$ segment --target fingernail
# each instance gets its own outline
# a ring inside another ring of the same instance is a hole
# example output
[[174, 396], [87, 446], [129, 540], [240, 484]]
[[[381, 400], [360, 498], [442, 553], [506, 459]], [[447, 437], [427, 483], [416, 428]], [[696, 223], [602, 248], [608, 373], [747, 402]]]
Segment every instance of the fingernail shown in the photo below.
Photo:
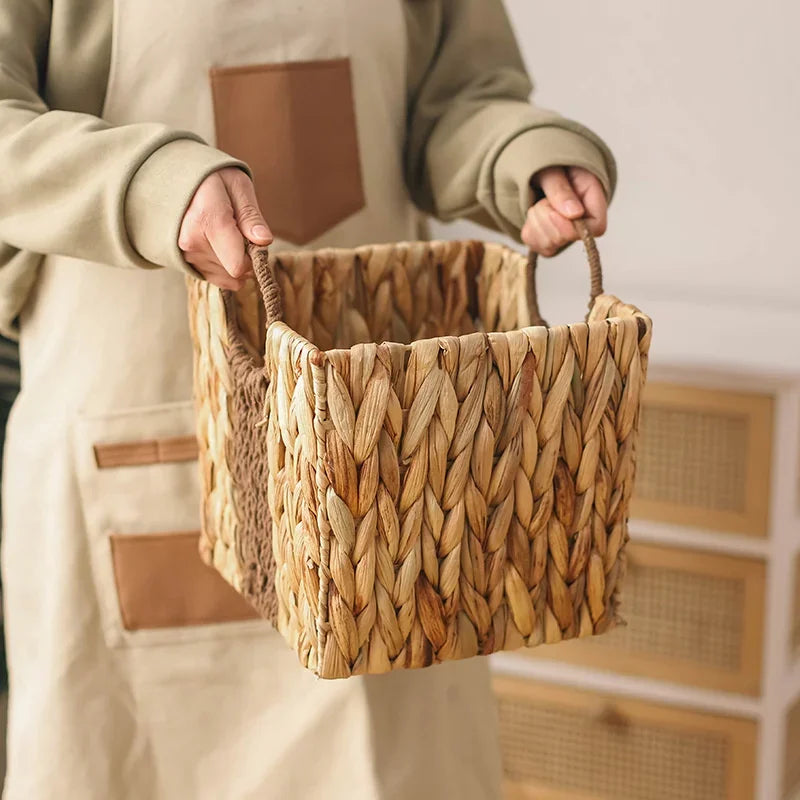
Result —
[[568, 200], [565, 204], [564, 208], [567, 214], [576, 216], [581, 215], [583, 211], [582, 207], [580, 203], [574, 200]]
[[263, 225], [257, 225], [252, 228], [252, 233], [254, 237], [263, 240], [270, 239], [271, 235], [268, 229]]

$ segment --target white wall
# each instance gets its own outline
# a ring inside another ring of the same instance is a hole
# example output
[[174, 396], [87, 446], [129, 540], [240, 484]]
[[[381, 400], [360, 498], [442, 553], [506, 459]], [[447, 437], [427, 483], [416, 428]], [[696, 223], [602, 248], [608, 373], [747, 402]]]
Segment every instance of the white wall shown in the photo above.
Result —
[[[800, 5], [789, 0], [648, 0], [545, 2], [541, 0], [505, 0], [537, 86], [536, 101], [590, 125], [609, 142], [618, 159], [620, 179], [607, 234], [601, 242], [609, 290], [649, 311], [655, 322], [654, 355], [678, 361], [684, 352], [703, 363], [757, 363], [763, 350], [770, 350], [771, 368], [800, 369], [800, 71]], [[571, 321], [583, 309], [583, 273], [579, 249], [575, 248], [550, 263], [542, 285], [543, 306]], [[469, 226], [457, 225], [438, 230], [445, 236], [476, 235]]]

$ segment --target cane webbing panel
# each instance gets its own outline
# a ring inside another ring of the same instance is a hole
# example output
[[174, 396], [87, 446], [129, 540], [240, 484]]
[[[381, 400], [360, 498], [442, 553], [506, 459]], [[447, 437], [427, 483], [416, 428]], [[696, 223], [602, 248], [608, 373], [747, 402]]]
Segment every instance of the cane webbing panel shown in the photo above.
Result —
[[714, 510], [742, 511], [744, 507], [747, 451], [747, 418], [742, 416], [730, 417], [724, 415], [687, 410], [652, 407], [644, 407], [642, 421], [642, 441], [637, 484], [637, 492], [641, 497]]
[[743, 623], [744, 585], [742, 579], [717, 577], [655, 567], [640, 567], [629, 571], [624, 596], [624, 617], [628, 624], [612, 632], [606, 637], [596, 637], [596, 646], [618, 648], [630, 651], [680, 659], [729, 670], [738, 670], [741, 658]]
[[[541, 709], [501, 701], [502, 743], [506, 774], [515, 781], [533, 778], [538, 782], [585, 792], [600, 790], [602, 796], [622, 800], [709, 800], [713, 798], [725, 800], [726, 744], [722, 737], [686, 734], [643, 725], [624, 731], [607, 730], [602, 724], [587, 719], [585, 714], [563, 710]], [[638, 769], [630, 769], [633, 762]]]
[[741, 394], [654, 383], [646, 393], [642, 413], [634, 515], [661, 521], [760, 536], [766, 534], [768, 503], [772, 397]]
[[547, 647], [530, 654], [534, 658], [559, 660], [719, 690], [757, 694], [760, 687], [761, 644], [762, 639], [765, 567], [761, 561], [683, 549], [630, 543], [628, 566], [620, 608], [621, 616], [627, 623], [602, 636]]
[[[754, 735], [751, 724], [645, 703], [602, 698], [591, 693], [545, 687], [529, 696], [523, 692], [506, 691], [498, 687], [501, 743], [505, 778], [508, 785], [525, 787], [531, 798], [554, 796], [592, 798], [599, 800], [730, 800], [752, 796], [752, 789], [741, 785], [741, 779], [752, 781], [751, 766]], [[741, 750], [743, 740], [750, 751]]]
[[784, 794], [787, 799], [800, 795], [800, 697], [788, 712], [787, 722], [784, 769]]

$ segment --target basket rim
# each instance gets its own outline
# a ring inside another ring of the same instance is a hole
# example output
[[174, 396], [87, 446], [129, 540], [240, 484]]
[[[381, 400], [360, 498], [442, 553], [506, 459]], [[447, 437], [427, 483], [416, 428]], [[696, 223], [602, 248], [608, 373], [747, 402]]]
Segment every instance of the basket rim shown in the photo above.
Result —
[[[356, 257], [362, 253], [399, 248], [406, 250], [417, 248], [429, 250], [438, 247], [461, 247], [480, 246], [484, 252], [491, 251], [507, 254], [520, 263], [527, 265], [527, 254], [505, 243], [472, 238], [438, 239], [415, 239], [357, 245], [353, 247], [328, 247], [299, 249], [269, 250], [270, 265], [281, 259], [292, 260], [302, 258], [347, 256]], [[618, 315], [590, 320], [591, 311], [583, 321], [554, 325], [525, 325], [509, 331], [476, 331], [465, 334], [450, 334], [414, 340], [408, 343], [386, 340], [368, 343], [406, 350], [417, 344], [447, 338], [459, 339], [469, 336], [481, 335], [489, 338], [533, 330], [551, 331], [558, 328], [584, 325], [615, 324], [634, 317], [640, 322], [639, 341], [652, 330], [652, 319], [634, 305], [626, 303], [614, 294], [604, 292], [596, 298], [595, 304], [601, 301], [626, 308], [628, 312], [623, 316]], [[266, 327], [265, 351], [257, 356], [248, 351], [247, 358], [253, 368], [262, 369], [266, 367], [266, 348], [273, 329], [283, 329], [279, 335], [290, 335], [309, 349], [316, 359], [323, 358], [329, 354], [349, 352], [363, 342], [349, 347], [322, 349], [283, 320], [276, 320]], [[238, 321], [226, 314], [226, 326], [237, 325]], [[237, 293], [227, 290], [219, 290], [233, 299]]]
[[392, 340], [375, 341], [357, 343], [349, 347], [322, 349], [293, 328], [289, 324], [279, 320], [270, 324], [266, 329], [267, 342], [272, 335], [293, 337], [297, 344], [301, 344], [313, 354], [320, 354], [315, 357], [324, 359], [331, 355], [351, 352], [353, 348], [367, 344], [397, 348], [406, 352], [416, 345], [446, 339], [464, 339], [468, 337], [481, 336], [490, 341], [497, 337], [504, 337], [514, 334], [532, 331], [544, 331], [548, 333], [558, 329], [585, 326], [589, 329], [616, 324], [623, 324], [635, 319], [639, 325], [639, 342], [652, 330], [652, 319], [636, 307], [622, 302], [615, 295], [603, 294], [597, 298], [611, 299], [632, 309], [632, 313], [625, 316], [616, 316], [548, 326], [536, 325], [527, 325], [508, 331], [476, 331], [464, 334], [446, 334], [438, 336], [416, 339], [408, 343], [396, 342]]
[[486, 249], [501, 250], [520, 258], [525, 261], [528, 257], [521, 251], [502, 242], [488, 241], [476, 238], [469, 238], [447, 239], [436, 238], [431, 240], [421, 239], [415, 239], [367, 243], [351, 247], [335, 246], [315, 248], [293, 248], [289, 246], [282, 250], [279, 246], [269, 248], [269, 262], [279, 258], [294, 257], [306, 257], [310, 255], [358, 254], [362, 251], [396, 248], [410, 249], [416, 247], [429, 249], [439, 246], [471, 246], [478, 245]]

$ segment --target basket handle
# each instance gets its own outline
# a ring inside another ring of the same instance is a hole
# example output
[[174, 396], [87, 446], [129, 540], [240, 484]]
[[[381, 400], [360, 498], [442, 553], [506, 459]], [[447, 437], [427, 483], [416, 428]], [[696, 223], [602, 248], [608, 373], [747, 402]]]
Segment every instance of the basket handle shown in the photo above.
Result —
[[256, 245], [248, 241], [247, 250], [253, 266], [253, 270], [259, 286], [266, 310], [266, 322], [267, 328], [273, 322], [283, 320], [283, 305], [281, 292], [269, 263], [269, 247]]
[[[273, 322], [283, 320], [283, 304], [280, 290], [269, 264], [269, 249], [265, 246], [261, 246], [248, 242], [247, 249], [265, 306], [267, 327]], [[603, 293], [602, 267], [596, 243], [585, 219], [573, 220], [576, 231], [583, 242], [590, 270], [590, 294], [589, 309], [591, 310], [597, 297]], [[546, 325], [539, 309], [536, 285], [536, 272], [538, 257], [534, 251], [530, 249], [528, 258], [527, 285], [526, 289], [527, 299], [532, 325]]]
[[[597, 297], [603, 293], [602, 268], [599, 253], [593, 236], [589, 230], [588, 225], [585, 219], [572, 220], [575, 228], [584, 245], [590, 271], [590, 293], [589, 310], [591, 310]], [[546, 326], [546, 322], [542, 317], [539, 309], [536, 285], [536, 271], [538, 256], [534, 251], [530, 249], [528, 259], [527, 284], [526, 290], [528, 306], [531, 319], [530, 324], [536, 326]]]

